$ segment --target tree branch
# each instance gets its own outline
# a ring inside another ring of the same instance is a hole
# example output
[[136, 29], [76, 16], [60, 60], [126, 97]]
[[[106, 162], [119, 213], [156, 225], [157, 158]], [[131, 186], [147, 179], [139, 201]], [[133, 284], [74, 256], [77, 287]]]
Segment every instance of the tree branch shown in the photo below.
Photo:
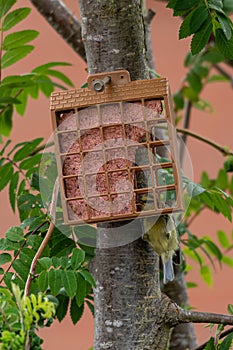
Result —
[[51, 216], [51, 221], [47, 232], [41, 244], [32, 261], [27, 279], [25, 286], [24, 292], [24, 296], [28, 296], [29, 295], [31, 283], [34, 276], [38, 260], [41, 256], [51, 237], [55, 226], [54, 222], [55, 220], [56, 206], [58, 194], [59, 186], [58, 177], [55, 182], [53, 192], [49, 213]]
[[187, 129], [180, 128], [176, 128], [177, 132], [185, 134], [193, 137], [213, 147], [222, 153], [224, 156], [229, 155], [233, 155], [233, 151], [228, 149], [226, 146], [224, 146], [220, 145], [213, 141], [202, 136], [201, 135]]
[[86, 57], [84, 45], [82, 40], [81, 27], [79, 22], [76, 17], [75, 17], [61, 0], [29, 0], [54, 29], [70, 46], [84, 61], [86, 61]]
[[233, 316], [229, 315], [219, 314], [204, 312], [189, 311], [180, 308], [178, 316], [178, 322], [181, 323], [191, 322], [194, 323], [209, 323], [218, 324], [229, 325], [233, 325]]

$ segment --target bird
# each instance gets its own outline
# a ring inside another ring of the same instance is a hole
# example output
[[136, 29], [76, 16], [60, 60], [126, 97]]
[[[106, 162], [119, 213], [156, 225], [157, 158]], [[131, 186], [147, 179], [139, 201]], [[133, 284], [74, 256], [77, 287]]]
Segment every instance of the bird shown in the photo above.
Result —
[[155, 216], [149, 216], [142, 218], [142, 226], [143, 231], [142, 238], [150, 244], [154, 250], [161, 258], [163, 266], [163, 283], [166, 284], [174, 280], [173, 257], [179, 250], [179, 242], [176, 228], [174, 220], [172, 214], [165, 214], [155, 218]]

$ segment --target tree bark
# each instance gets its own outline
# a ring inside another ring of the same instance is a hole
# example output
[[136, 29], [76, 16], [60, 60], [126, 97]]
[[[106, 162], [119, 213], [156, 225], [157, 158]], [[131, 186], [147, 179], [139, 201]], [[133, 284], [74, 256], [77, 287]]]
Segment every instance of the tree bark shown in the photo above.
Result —
[[[141, 238], [133, 242], [123, 246], [112, 248], [97, 248], [92, 270], [97, 284], [95, 292], [95, 334], [94, 349], [120, 349], [135, 350], [150, 349], [165, 350], [171, 329], [166, 323], [161, 321], [163, 313], [161, 299], [159, 276], [159, 258]], [[147, 59], [146, 36], [143, 15], [143, 3], [139, 0], [79, 0], [83, 32], [83, 38], [85, 47], [89, 74], [107, 71], [111, 71], [119, 69], [128, 69], [132, 80], [149, 79], [149, 72]], [[101, 239], [111, 236], [111, 229], [118, 227], [120, 236], [124, 230], [124, 222], [116, 224], [102, 224], [98, 231], [98, 238], [101, 247], [105, 244]], [[135, 230], [138, 230], [138, 222], [134, 220]]]
[[48, 22], [54, 29], [57, 33], [61, 35], [64, 40], [68, 43], [77, 54], [85, 60], [86, 58], [84, 46], [81, 37], [81, 26], [77, 19], [69, 10], [64, 3], [60, 0], [30, 0], [31, 3], [36, 7], [39, 12]]
[[[173, 329], [171, 337], [170, 342], [169, 350], [185, 350], [189, 349], [191, 350], [197, 348], [197, 343], [193, 323], [184, 323], [178, 325]], [[164, 291], [168, 297], [170, 297], [174, 302], [183, 307], [186, 308], [189, 306], [187, 290], [183, 272], [182, 271], [181, 266], [177, 265], [179, 266], [174, 266], [175, 276], [175, 280], [164, 287]]]

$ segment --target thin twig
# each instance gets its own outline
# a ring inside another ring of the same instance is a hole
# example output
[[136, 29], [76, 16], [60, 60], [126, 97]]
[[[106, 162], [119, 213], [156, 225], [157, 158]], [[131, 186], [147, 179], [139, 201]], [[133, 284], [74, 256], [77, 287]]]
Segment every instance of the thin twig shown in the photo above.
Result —
[[49, 227], [47, 232], [41, 244], [32, 261], [27, 279], [25, 286], [24, 293], [25, 297], [29, 295], [31, 283], [34, 276], [38, 260], [41, 256], [51, 237], [55, 226], [54, 221], [55, 221], [56, 207], [57, 200], [59, 188], [59, 183], [57, 178], [54, 185], [53, 193], [50, 207], [49, 212], [50, 217], [51, 215], [51, 219]]
[[217, 150], [221, 152], [224, 156], [229, 155], [233, 155], [233, 151], [228, 149], [226, 146], [219, 145], [219, 144], [196, 133], [187, 129], [180, 128], [176, 128], [177, 132], [191, 136], [213, 147]]
[[7, 273], [8, 273], [12, 266], [14, 262], [17, 258], [24, 247], [26, 245], [28, 238], [35, 234], [41, 227], [45, 225], [48, 221], [47, 220], [43, 222], [34, 229], [27, 238], [22, 244], [15, 255], [12, 261], [4, 273], [0, 281], [0, 285], [2, 283]]
[[[219, 339], [221, 339], [225, 337], [231, 333], [233, 332], [233, 327], [232, 327], [227, 330], [221, 333]], [[193, 350], [203, 350], [206, 346], [208, 342], [208, 341], [202, 344]]]
[[[184, 120], [183, 127], [185, 129], [189, 129], [190, 120], [191, 114], [192, 104], [190, 100], [187, 100], [185, 108]], [[182, 164], [183, 159], [184, 155], [185, 143], [186, 145], [187, 138], [187, 134], [183, 134], [182, 137], [182, 141], [180, 145], [180, 163]]]
[[220, 65], [216, 64], [214, 66], [215, 69], [230, 81], [232, 88], [233, 86], [233, 77], [224, 70]]

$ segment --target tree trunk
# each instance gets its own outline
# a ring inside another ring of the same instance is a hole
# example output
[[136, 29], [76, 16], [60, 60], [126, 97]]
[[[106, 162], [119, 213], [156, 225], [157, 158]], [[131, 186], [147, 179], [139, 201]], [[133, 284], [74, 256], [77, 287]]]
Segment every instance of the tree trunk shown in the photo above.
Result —
[[[123, 246], [117, 246], [122, 236], [131, 235], [140, 236], [138, 223], [136, 219], [131, 225], [130, 233], [125, 222], [112, 224], [100, 224], [98, 230], [98, 238], [99, 248], [97, 247], [95, 258], [93, 262], [92, 269], [97, 285], [94, 295], [95, 299], [95, 336], [94, 349], [138, 350], [149, 349], [165, 350], [169, 339], [171, 326], [166, 319], [167, 306], [169, 302], [161, 297], [159, 275], [159, 258], [146, 243], [140, 239]], [[131, 80], [146, 79], [150, 77], [148, 66], [147, 52], [148, 32], [144, 24], [143, 11], [143, 0], [79, 0], [82, 23], [82, 32], [86, 53], [89, 74], [122, 69], [126, 69], [130, 72]], [[110, 242], [115, 240], [117, 247], [102, 248]]]

